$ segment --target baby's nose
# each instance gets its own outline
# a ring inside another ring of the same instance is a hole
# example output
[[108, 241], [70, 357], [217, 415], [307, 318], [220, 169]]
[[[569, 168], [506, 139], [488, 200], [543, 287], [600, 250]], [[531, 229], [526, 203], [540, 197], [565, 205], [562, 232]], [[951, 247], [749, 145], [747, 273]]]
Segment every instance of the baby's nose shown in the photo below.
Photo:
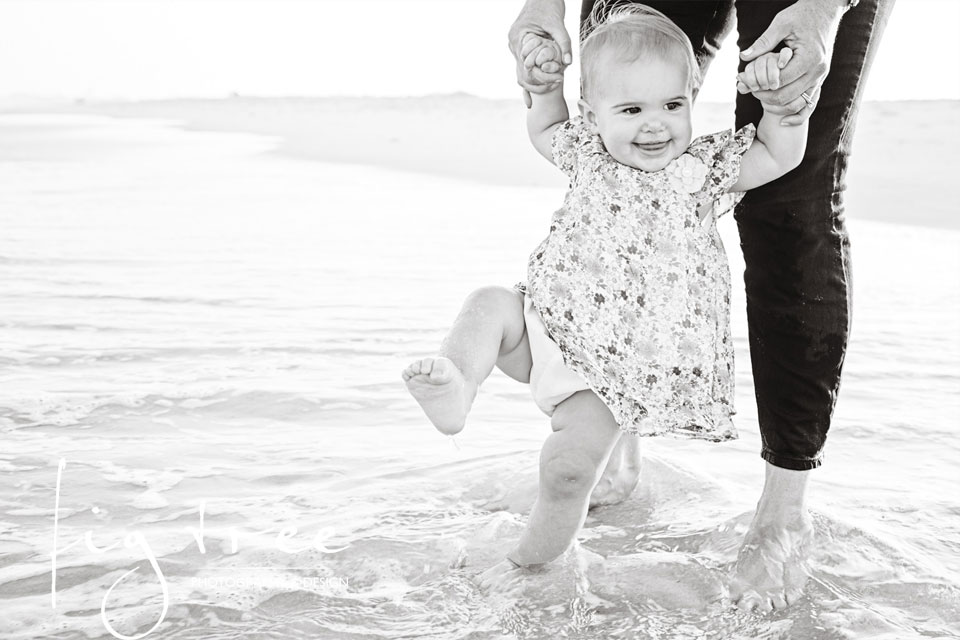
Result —
[[655, 117], [649, 117], [644, 120], [641, 126], [643, 131], [653, 132], [661, 130], [663, 127], [663, 123], [659, 117], [653, 116]]

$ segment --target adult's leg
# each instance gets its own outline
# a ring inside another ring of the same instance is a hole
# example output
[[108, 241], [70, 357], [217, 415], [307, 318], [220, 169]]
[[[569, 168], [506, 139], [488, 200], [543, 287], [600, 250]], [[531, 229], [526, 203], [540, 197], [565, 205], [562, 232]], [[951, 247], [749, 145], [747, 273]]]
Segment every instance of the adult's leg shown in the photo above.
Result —
[[[781, 606], [796, 596], [806, 576], [801, 571], [812, 530], [804, 499], [810, 470], [819, 466], [837, 395], [850, 324], [851, 299], [849, 239], [844, 222], [843, 191], [857, 113], [866, 76], [893, 4], [892, 0], [865, 0], [843, 17], [836, 40], [830, 72], [825, 81], [815, 113], [811, 117], [807, 150], [801, 166], [778, 180], [748, 192], [736, 212], [744, 258], [750, 347], [762, 442], [761, 456], [767, 463], [766, 481], [754, 520], [738, 560], [732, 595], [744, 608]], [[794, 2], [737, 0], [739, 48], [748, 47], [769, 25], [776, 13]], [[747, 94], [737, 99], [737, 126], [759, 122], [762, 110], [756, 99]]]
[[464, 303], [461, 311], [443, 342], [438, 357], [415, 360], [403, 371], [402, 376], [409, 390], [436, 428], [447, 435], [461, 431], [480, 384], [488, 377], [495, 365], [515, 379], [525, 382], [529, 380], [531, 361], [524, 323], [522, 293], [501, 287], [486, 287], [473, 292]]

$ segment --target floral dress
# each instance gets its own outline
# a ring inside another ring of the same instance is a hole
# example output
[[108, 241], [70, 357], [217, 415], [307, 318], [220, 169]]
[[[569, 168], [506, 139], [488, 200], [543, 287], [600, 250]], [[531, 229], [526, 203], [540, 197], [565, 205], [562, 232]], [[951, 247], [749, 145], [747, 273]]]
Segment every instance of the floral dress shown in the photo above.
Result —
[[[730, 276], [726, 255], [715, 225], [716, 214], [730, 209], [743, 195], [726, 193], [739, 177], [740, 160], [755, 136], [754, 126], [697, 138], [684, 153], [659, 172], [647, 172], [618, 163], [607, 152], [601, 140], [578, 117], [561, 124], [553, 139], [553, 160], [571, 179], [563, 207], [554, 214], [548, 236], [529, 257], [526, 292], [568, 367], [578, 373], [608, 406], [623, 431], [644, 435], [668, 434], [719, 441], [737, 437], [733, 422], [733, 350], [730, 328]], [[714, 209], [706, 216], [699, 215], [712, 204]]]

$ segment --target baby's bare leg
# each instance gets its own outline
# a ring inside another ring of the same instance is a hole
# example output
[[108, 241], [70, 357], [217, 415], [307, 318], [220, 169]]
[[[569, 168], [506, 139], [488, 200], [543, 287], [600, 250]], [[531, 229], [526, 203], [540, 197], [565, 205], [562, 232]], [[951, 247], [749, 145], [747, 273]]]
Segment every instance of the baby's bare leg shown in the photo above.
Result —
[[519, 576], [517, 565], [532, 566], [548, 562], [558, 557], [568, 548], [585, 520], [590, 496], [621, 433], [613, 416], [602, 401], [592, 391], [584, 390], [576, 393], [558, 406], [552, 418], [553, 433], [548, 437], [541, 451], [539, 492], [526, 526], [517, 545], [507, 555], [507, 559], [487, 569], [477, 580], [483, 588], [506, 588]]
[[486, 287], [473, 292], [466, 300], [458, 316], [443, 342], [438, 357], [416, 360], [403, 371], [402, 376], [409, 390], [436, 428], [445, 434], [455, 434], [461, 430], [480, 384], [488, 377], [495, 365], [512, 377], [524, 382], [528, 381], [531, 362], [523, 315], [523, 297], [518, 291], [500, 287]]
[[516, 547], [508, 553], [508, 558], [521, 565], [541, 564], [553, 560], [566, 550], [583, 524], [587, 511], [589, 498], [620, 434], [616, 421], [602, 400], [591, 391], [586, 390], [576, 393], [558, 406], [552, 418], [553, 433], [547, 438], [540, 455], [540, 476], [539, 493], [526, 527]]
[[641, 464], [640, 437], [629, 433], [622, 433], [616, 443], [601, 477], [591, 494], [589, 505], [592, 508], [597, 506], [612, 505], [623, 501], [633, 492], [640, 480]]

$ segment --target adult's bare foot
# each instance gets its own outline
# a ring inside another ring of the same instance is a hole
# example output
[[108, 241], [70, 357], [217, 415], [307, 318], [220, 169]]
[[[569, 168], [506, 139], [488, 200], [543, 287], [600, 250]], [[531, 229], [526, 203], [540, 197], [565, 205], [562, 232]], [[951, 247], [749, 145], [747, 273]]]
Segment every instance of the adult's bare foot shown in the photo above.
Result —
[[757, 510], [738, 555], [730, 588], [731, 599], [740, 609], [769, 611], [786, 607], [799, 599], [808, 576], [807, 563], [814, 536], [813, 523], [806, 506], [806, 490], [809, 472], [784, 469], [766, 463], [766, 477], [763, 491]]
[[814, 536], [814, 531], [810, 516], [804, 512], [789, 522], [775, 523], [759, 523], [755, 519], [747, 533], [738, 555], [730, 588], [732, 599], [741, 610], [758, 610], [766, 612], [793, 604], [802, 594], [804, 585], [809, 575], [807, 564]]
[[639, 483], [641, 467], [640, 437], [631, 434], [623, 433], [612, 451], [600, 480], [592, 491], [589, 503], [590, 508], [620, 503], [630, 495]]
[[407, 386], [408, 390], [437, 429], [447, 435], [456, 434], [463, 429], [466, 417], [477, 391], [477, 386], [467, 381], [453, 362], [445, 357], [417, 359], [402, 372], [402, 377]]

